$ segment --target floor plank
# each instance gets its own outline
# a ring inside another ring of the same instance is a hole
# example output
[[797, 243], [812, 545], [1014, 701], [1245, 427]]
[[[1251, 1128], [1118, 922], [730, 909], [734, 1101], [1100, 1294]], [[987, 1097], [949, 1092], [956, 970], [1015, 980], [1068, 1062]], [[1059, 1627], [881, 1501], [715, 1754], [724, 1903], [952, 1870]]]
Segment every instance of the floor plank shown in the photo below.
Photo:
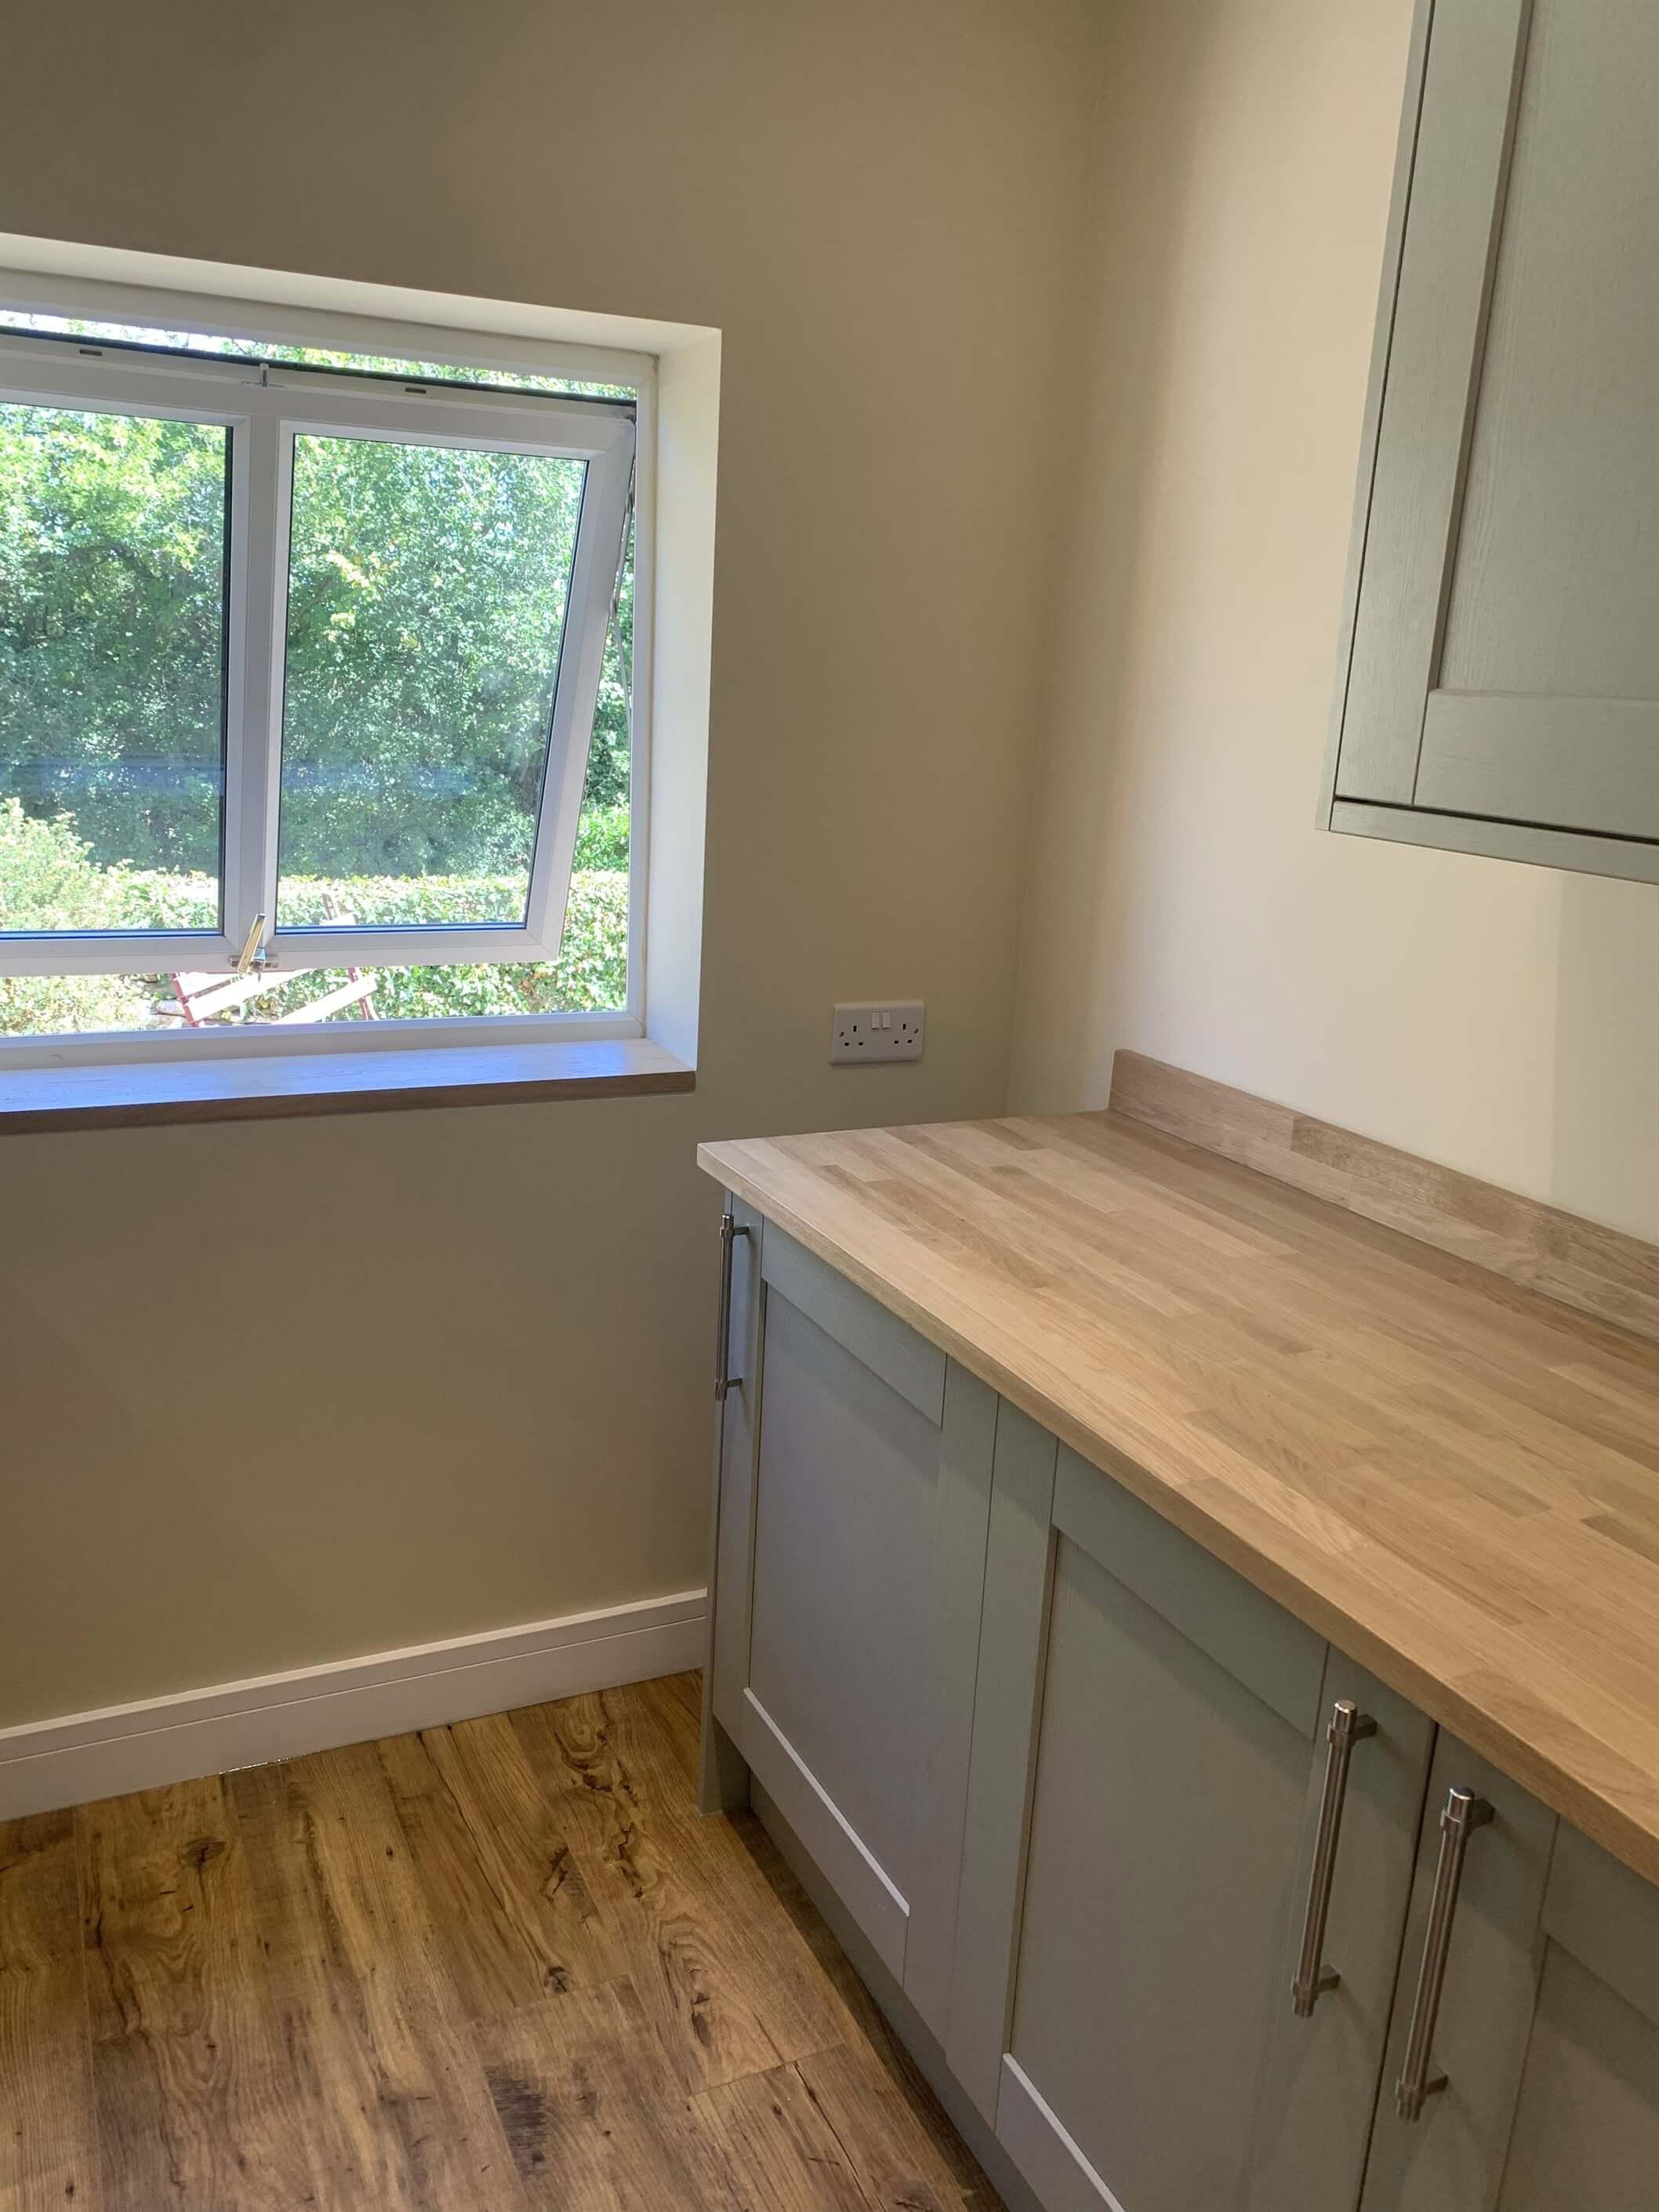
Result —
[[845, 2005], [794, 1926], [777, 1911], [771, 1893], [732, 1820], [701, 1820], [689, 1814], [682, 1819], [641, 1822], [594, 1862], [594, 1894], [625, 1951], [631, 1977], [686, 2087], [695, 2091], [763, 2070], [842, 2039], [851, 2025]]
[[115, 2212], [151, 2204], [217, 2212], [228, 2202], [270, 2212], [313, 2205], [315, 2197], [306, 2148], [290, 2124], [291, 2063], [269, 2003], [246, 1868], [234, 1813], [218, 1778], [210, 1778], [94, 1803], [76, 1814], [85, 1956], [105, 2203]]
[[782, 1860], [750, 1814], [702, 1820], [694, 1809], [700, 1682], [691, 1674], [0, 1826], [0, 2212], [996, 2212], [995, 2200]]
[[509, 1717], [511, 1729], [574, 1847], [582, 1852], [605, 1851], [644, 1820], [692, 1816], [684, 1765], [672, 1721], [665, 1719], [675, 1701], [663, 1697], [654, 1683], [622, 1692], [602, 1692], [521, 1710]]
[[827, 2120], [874, 2212], [963, 2212], [963, 2197], [950, 2161], [899, 2083], [868, 2043], [839, 2045], [799, 2060], [796, 2066], [809, 2095]]
[[647, 2208], [695, 2208], [695, 2212], [748, 2212], [720, 2147], [692, 2110], [631, 1984], [623, 1979], [592, 1991], [571, 1991], [474, 2031], [488, 2080], [531, 2205], [551, 2212], [647, 2212]]
[[263, 1861], [259, 1904], [285, 2014], [313, 2051], [330, 2093], [321, 2166], [330, 2199], [346, 2203], [420, 2207], [420, 2212], [525, 2212], [525, 2200], [492, 2103], [467, 2040], [459, 1997], [440, 1962], [438, 1943], [387, 1782], [372, 1745], [246, 1771], [232, 1778], [236, 1802]]
[[600, 1918], [564, 1831], [505, 1718], [495, 1717], [382, 1742], [379, 1749], [447, 1966], [470, 2017], [488, 2017], [576, 1986], [592, 1987], [622, 1972], [623, 1960]]
[[0, 1823], [0, 2212], [27, 2212], [47, 2203], [98, 2212], [100, 2160], [83, 1966], [73, 1814], [66, 1812]]
[[871, 2212], [871, 2206], [842, 2143], [793, 2064], [712, 2087], [696, 2100], [752, 2203], [771, 2212]]
[[[758, 1820], [744, 1813], [730, 1822], [779, 1911], [812, 1956], [826, 1988], [832, 1990], [847, 2014], [849, 2027], [841, 2041], [852, 2051], [872, 2082], [884, 2081], [900, 2100], [932, 2149], [926, 2170], [945, 2177], [945, 2204], [954, 2205], [951, 2190], [959, 2194], [970, 2212], [998, 2212], [1000, 2199], [903, 2045], [900, 2042], [790, 1867]], [[811, 2054], [809, 2063], [816, 2065], [822, 2054]]]

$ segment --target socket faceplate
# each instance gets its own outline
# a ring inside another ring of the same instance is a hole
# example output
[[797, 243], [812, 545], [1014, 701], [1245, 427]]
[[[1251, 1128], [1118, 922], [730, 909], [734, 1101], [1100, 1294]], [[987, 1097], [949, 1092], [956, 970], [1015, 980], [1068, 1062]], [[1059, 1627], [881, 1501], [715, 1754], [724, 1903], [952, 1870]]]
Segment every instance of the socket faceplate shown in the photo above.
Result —
[[922, 1001], [891, 1001], [840, 1003], [833, 1009], [830, 1060], [835, 1065], [919, 1060], [923, 1055], [925, 1008]]

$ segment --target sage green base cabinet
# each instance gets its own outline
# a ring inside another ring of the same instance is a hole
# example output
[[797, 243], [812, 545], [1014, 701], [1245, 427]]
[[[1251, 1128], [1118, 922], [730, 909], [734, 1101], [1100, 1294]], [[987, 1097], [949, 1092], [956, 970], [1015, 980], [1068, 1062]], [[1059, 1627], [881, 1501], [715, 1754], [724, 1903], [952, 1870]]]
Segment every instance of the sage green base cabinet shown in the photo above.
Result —
[[[1194, 2212], [1199, 2206], [1352, 2206], [1359, 2188], [1411, 1877], [1432, 1729], [1423, 1717], [1099, 1472], [1006, 1409], [1000, 1426], [955, 1989], [947, 2049], [952, 2065], [1027, 2179], [1055, 2212]], [[1291, 2002], [1338, 1700], [1358, 1707], [1319, 1970], [1340, 1977], [1297, 2019]]]
[[1659, 2212], [1659, 1895], [1290, 1614], [758, 1215], [732, 1205], [716, 1475], [716, 1569], [702, 1801], [708, 1810], [756, 1796], [902, 1990], [958, 2089], [1047, 2212]]
[[[1390, 2046], [1362, 2206], [1365, 2212], [1647, 2212], [1659, 2205], [1659, 1893], [1549, 1813], [1510, 1780], [1443, 1734], [1437, 1745]], [[1460, 1788], [1492, 1813], [1468, 1838], [1425, 2071], [1434, 2087], [1416, 2118], [1401, 2116], [1395, 2086], [1408, 2069], [1408, 2045], [1435, 1884], [1443, 1865], [1441, 1810]]]
[[921, 2016], [938, 2032], [949, 2001], [997, 1398], [994, 1393], [775, 1226], [744, 1214], [733, 1251], [728, 1358], [743, 1344], [743, 1381], [726, 1390], [722, 1418], [712, 1716], [778, 1806]]

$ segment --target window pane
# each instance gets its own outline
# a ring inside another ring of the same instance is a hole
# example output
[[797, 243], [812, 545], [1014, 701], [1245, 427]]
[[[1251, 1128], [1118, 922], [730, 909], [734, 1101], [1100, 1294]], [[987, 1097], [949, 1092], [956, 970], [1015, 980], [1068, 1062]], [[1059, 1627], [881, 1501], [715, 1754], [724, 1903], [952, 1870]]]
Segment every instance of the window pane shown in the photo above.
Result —
[[[285, 1020], [294, 1023], [441, 1019], [618, 1010], [627, 1005], [633, 580], [633, 537], [630, 530], [606, 647], [562, 939], [557, 960], [347, 969], [328, 967], [271, 980], [267, 989], [204, 1015], [215, 1028]], [[0, 1036], [175, 1029], [184, 1023], [179, 989], [167, 975], [0, 977]], [[380, 921], [386, 883], [358, 878], [309, 883], [310, 911], [322, 915], [325, 894], [365, 924]], [[453, 901], [478, 896], [477, 884], [453, 879], [447, 887], [428, 880], [434, 921], [465, 919]], [[185, 881], [160, 874], [147, 878], [158, 907], [177, 913]], [[369, 984], [365, 997], [346, 988], [354, 981]]]
[[[279, 848], [279, 923], [283, 926], [523, 924], [586, 466], [580, 459], [437, 447], [376, 440], [303, 436], [295, 439]], [[330, 885], [342, 878], [373, 878], [374, 912], [331, 912]]]
[[0, 932], [219, 927], [224, 769], [228, 431], [222, 426], [0, 403]]

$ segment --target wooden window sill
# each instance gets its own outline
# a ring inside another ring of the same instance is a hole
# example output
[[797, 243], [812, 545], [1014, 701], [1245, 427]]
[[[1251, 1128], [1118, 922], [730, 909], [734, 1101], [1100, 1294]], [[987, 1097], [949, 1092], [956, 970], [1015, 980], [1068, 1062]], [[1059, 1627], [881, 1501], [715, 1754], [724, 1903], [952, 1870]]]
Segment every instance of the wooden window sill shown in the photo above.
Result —
[[648, 1040], [623, 1040], [291, 1054], [0, 1070], [0, 1135], [133, 1126], [689, 1092], [695, 1088], [695, 1071]]

